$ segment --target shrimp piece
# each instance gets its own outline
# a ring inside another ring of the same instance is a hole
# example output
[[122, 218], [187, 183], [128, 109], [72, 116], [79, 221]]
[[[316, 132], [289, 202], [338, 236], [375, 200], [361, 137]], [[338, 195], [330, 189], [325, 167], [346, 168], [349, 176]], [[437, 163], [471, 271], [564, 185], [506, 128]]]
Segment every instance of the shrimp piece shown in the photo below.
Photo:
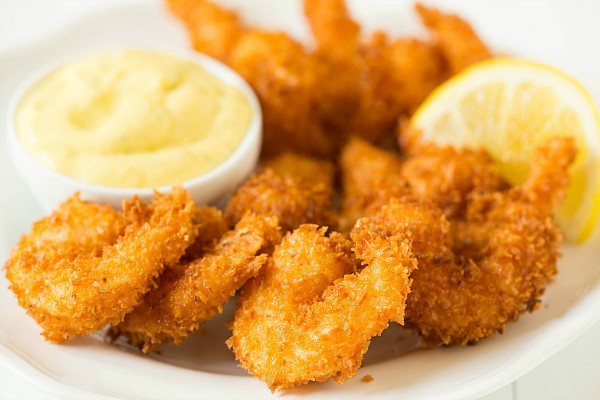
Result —
[[343, 191], [341, 201], [341, 208], [338, 225], [341, 232], [349, 232], [358, 218], [368, 213], [366, 209], [373, 210], [386, 204], [389, 198], [401, 196], [409, 194], [409, 189], [401, 175], [402, 162], [400, 158], [394, 153], [381, 149], [358, 137], [351, 137], [341, 151], [339, 166], [340, 166]]
[[[330, 162], [316, 160], [298, 155], [288, 154], [276, 158], [265, 164], [267, 168], [251, 177], [237, 189], [226, 206], [225, 217], [230, 225], [238, 221], [246, 211], [250, 210], [258, 214], [276, 216], [283, 230], [288, 231], [292, 230], [304, 223], [314, 223], [320, 225], [331, 226], [334, 222], [332, 206], [333, 196], [333, 167]], [[276, 168], [277, 172], [268, 166]]]
[[302, 46], [284, 33], [274, 33], [253, 31], [244, 34], [230, 55], [230, 65], [248, 81], [257, 94], [264, 112], [264, 130], [263, 157], [268, 158], [288, 150], [317, 157], [330, 157], [335, 154], [337, 143], [336, 137], [324, 129], [316, 109], [316, 104], [320, 91], [320, 74], [316, 59], [306, 52]]
[[334, 184], [335, 172], [333, 163], [327, 160], [317, 159], [310, 157], [303, 156], [299, 154], [291, 152], [284, 152], [278, 156], [262, 163], [262, 168], [269, 168], [281, 176], [289, 176], [301, 179], [312, 186], [322, 184], [332, 188]]
[[77, 195], [66, 201], [51, 215], [35, 223], [30, 233], [23, 236], [11, 253], [5, 265], [6, 275], [19, 302], [42, 328], [45, 338], [54, 343], [60, 343], [72, 337], [84, 335], [98, 330], [109, 324], [118, 323], [138, 304], [163, 269], [176, 263], [194, 239], [193, 216], [194, 204], [189, 195], [180, 188], [175, 188], [171, 194], [159, 195], [149, 208], [141, 203], [137, 197], [124, 204], [124, 214], [110, 208], [81, 201]]
[[383, 32], [376, 32], [369, 42], [361, 45], [359, 63], [361, 73], [359, 78], [360, 94], [358, 107], [353, 119], [352, 131], [374, 143], [379, 142], [384, 138], [392, 136], [400, 116], [409, 116], [417, 108], [433, 89], [445, 80], [446, 75], [444, 62], [438, 49], [430, 43], [414, 39], [403, 38], [391, 40]]
[[223, 62], [227, 62], [233, 49], [246, 30], [236, 13], [225, 9], [205, 0], [166, 0], [167, 6], [172, 13], [182, 20], [185, 25], [194, 49], [213, 57]]
[[396, 121], [402, 110], [401, 99], [403, 95], [401, 79], [395, 72], [395, 66], [390, 64], [389, 53], [389, 45], [388, 36], [381, 32], [377, 32], [368, 44], [361, 45], [357, 63], [360, 73], [355, 77], [358, 88], [357, 104], [349, 128], [351, 132], [373, 143], [379, 141], [388, 134], [393, 131]]
[[430, 144], [411, 147], [410, 152], [405, 159], [359, 139], [351, 139], [343, 149], [340, 162], [344, 192], [342, 199], [342, 221], [339, 226], [350, 226], [359, 216], [371, 213], [385, 204], [392, 197], [400, 197], [408, 195], [428, 200], [441, 207], [446, 217], [452, 219], [462, 217], [466, 212], [468, 199], [476, 192], [489, 192], [506, 188], [507, 184], [502, 180], [490, 157], [482, 150], [458, 149]]
[[462, 217], [465, 213], [470, 196], [477, 192], [490, 192], [506, 188], [507, 184], [503, 181], [497, 169], [489, 155], [484, 150], [462, 149], [457, 149], [450, 146], [443, 146], [427, 145], [412, 153], [403, 163], [401, 169], [401, 178], [408, 183], [412, 195], [420, 198], [427, 199], [440, 207], [447, 218], [452, 219]]
[[393, 72], [392, 79], [397, 82], [396, 86], [389, 86], [388, 90], [398, 90], [391, 95], [397, 95], [396, 101], [401, 115], [411, 115], [420, 105], [430, 93], [447, 78], [447, 67], [438, 48], [430, 42], [407, 38], [399, 38], [389, 43], [385, 60], [387, 65]]
[[195, 240], [187, 249], [181, 261], [191, 261], [202, 256], [213, 245], [215, 240], [219, 239], [228, 229], [227, 224], [222, 213], [219, 209], [212, 207], [198, 207], [195, 211], [194, 219]]
[[360, 40], [360, 26], [352, 19], [344, 0], [304, 0], [304, 13], [308, 22], [317, 45], [317, 49], [315, 53], [320, 69], [320, 101], [316, 104], [326, 127], [342, 136], [341, 140], [345, 140], [347, 133], [351, 131], [350, 122], [353, 118], [347, 118], [356, 112], [361, 94], [359, 84], [360, 74], [360, 60], [359, 56]]
[[369, 345], [371, 337], [381, 334], [391, 320], [401, 322], [409, 283], [408, 274], [417, 265], [410, 252], [410, 247], [403, 237], [390, 239], [366, 223], [356, 231], [356, 251], [368, 264], [360, 273], [353, 273], [357, 268], [357, 262], [351, 251], [352, 243], [336, 232], [325, 237], [326, 228], [306, 224], [286, 235], [269, 260], [263, 272], [242, 289], [232, 325], [232, 336], [227, 342], [244, 368], [267, 384], [273, 391], [331, 378], [340, 383], [353, 376], [361, 364], [362, 357]]
[[360, 27], [350, 16], [344, 0], [304, 0], [303, 4], [304, 8], [304, 12], [318, 46], [318, 51], [335, 60], [342, 60], [355, 53], [359, 46]]
[[[422, 334], [424, 343], [431, 346], [450, 345], [463, 345], [477, 342], [505, 329], [506, 324], [517, 320], [522, 313], [537, 309], [546, 286], [555, 274], [561, 235], [552, 220], [552, 213], [564, 193], [567, 181], [567, 167], [575, 157], [573, 140], [558, 138], [541, 148], [532, 163], [532, 170], [527, 182], [510, 190], [474, 194], [468, 204], [465, 218], [448, 221], [441, 210], [433, 205], [423, 214], [412, 218], [412, 225], [406, 228], [412, 232], [413, 250], [420, 267], [411, 274], [413, 281], [406, 308], [406, 325]], [[391, 199], [390, 204], [380, 209], [371, 219], [393, 231], [397, 221], [406, 221], [406, 205], [404, 200]]]
[[434, 8], [427, 7], [417, 2], [415, 7], [418, 14], [425, 25], [433, 31], [437, 46], [438, 46], [444, 59], [448, 66], [450, 76], [455, 75], [476, 62], [493, 57], [492, 53], [470, 25], [470, 24], [457, 15], [444, 13]]
[[301, 44], [283, 32], [272, 32], [246, 27], [235, 12], [225, 9], [206, 0], [167, 0], [169, 8], [185, 24], [193, 45], [196, 50], [210, 55], [226, 63], [244, 77], [256, 92], [263, 110], [263, 121], [264, 135], [262, 156], [268, 158], [286, 150], [322, 157], [331, 157], [339, 146], [336, 139], [324, 128], [317, 109], [317, 104], [321, 95], [322, 69], [314, 56], [306, 51]]
[[127, 336], [132, 344], [138, 347], [145, 353], [155, 349], [157, 344], [167, 342], [180, 343], [191, 333], [218, 312], [222, 312], [222, 307], [247, 280], [257, 275], [267, 258], [267, 254], [260, 254], [278, 243], [281, 237], [277, 222], [275, 218], [262, 217], [247, 213], [236, 226], [234, 230], [227, 232], [199, 258], [188, 263], [180, 264], [164, 273], [157, 282], [157, 288], [149, 292], [132, 312], [126, 315], [123, 322], [113, 327], [109, 335], [114, 338], [121, 334]]
[[487, 152], [483, 149], [457, 148], [450, 146], [437, 145], [427, 141], [423, 141], [420, 132], [405, 122], [400, 125], [397, 134], [398, 142], [407, 154], [401, 169], [401, 175], [409, 184], [413, 195], [430, 200], [441, 207], [447, 218], [454, 219], [464, 217], [468, 201], [475, 193], [499, 191], [507, 189], [508, 185], [502, 178], [497, 167]]
[[[527, 202], [534, 204], [546, 215], [552, 215], [558, 208], [564, 196], [564, 192], [569, 182], [567, 170], [574, 160], [575, 154], [575, 145], [573, 139], [568, 137], [558, 137], [548, 142], [537, 150], [537, 154], [530, 166], [530, 172], [529, 177], [523, 184], [520, 192]], [[561, 173], [553, 173], [556, 171], [561, 171]]]
[[317, 43], [317, 55], [322, 64], [325, 77], [322, 84], [323, 100], [319, 105], [328, 124], [342, 131], [351, 132], [364, 138], [371, 142], [378, 142], [392, 135], [399, 116], [411, 114], [430, 92], [445, 79], [446, 74], [444, 62], [438, 48], [433, 44], [413, 39], [399, 39], [391, 41], [384, 32], [376, 32], [366, 44], [360, 41], [360, 26], [352, 19], [344, 1], [340, 0], [304, 0], [305, 14]]

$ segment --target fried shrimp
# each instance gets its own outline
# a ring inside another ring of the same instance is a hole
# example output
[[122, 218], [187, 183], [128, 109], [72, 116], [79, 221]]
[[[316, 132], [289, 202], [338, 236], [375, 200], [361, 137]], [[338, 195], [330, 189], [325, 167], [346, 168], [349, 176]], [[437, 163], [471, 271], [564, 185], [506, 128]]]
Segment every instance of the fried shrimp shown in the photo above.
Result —
[[492, 57], [492, 53], [485, 44], [479, 37], [469, 23], [457, 15], [445, 13], [433, 8], [417, 3], [416, 10], [424, 24], [433, 31], [436, 44], [439, 48], [445, 62], [448, 66], [450, 76], [460, 72], [469, 66], [475, 63]]
[[360, 59], [359, 55], [360, 41], [360, 27], [351, 17], [344, 0], [303, 0], [304, 13], [317, 45], [315, 56], [318, 62], [322, 76], [320, 87], [320, 100], [317, 105], [319, 112], [324, 124], [330, 129], [342, 133], [345, 137], [350, 130], [350, 124], [357, 109], [361, 95], [359, 84], [360, 78]]
[[342, 186], [341, 209], [338, 223], [340, 231], [349, 232], [358, 218], [368, 213], [367, 210], [381, 207], [392, 197], [402, 196], [410, 193], [408, 187], [404, 182], [401, 175], [402, 162], [399, 157], [395, 154], [376, 147], [365, 140], [353, 136], [346, 144], [341, 152], [339, 165], [341, 173]]
[[[533, 161], [531, 175], [524, 184], [505, 191], [475, 193], [469, 201], [464, 218], [448, 220], [441, 209], [432, 204], [421, 208], [423, 212], [411, 218], [412, 224], [408, 229], [412, 234], [414, 252], [420, 267], [411, 274], [413, 281], [406, 309], [407, 326], [418, 331], [426, 344], [433, 346], [474, 343], [505, 329], [506, 324], [517, 320], [522, 313], [537, 309], [546, 285], [555, 273], [561, 234], [552, 222], [552, 212], [564, 193], [567, 182], [567, 168], [574, 158], [574, 146], [572, 140], [560, 138], [541, 148]], [[390, 203], [371, 216], [373, 220], [394, 231], [397, 221], [406, 221], [407, 200], [392, 199]]]
[[287, 153], [269, 161], [265, 164], [267, 168], [251, 177], [237, 189], [226, 206], [225, 215], [226, 219], [230, 225], [235, 224], [248, 209], [257, 214], [276, 216], [284, 232], [293, 230], [303, 223], [312, 223], [320, 225], [331, 226], [334, 222], [332, 206], [333, 196], [333, 167], [328, 161], [320, 161], [298, 155]]
[[412, 194], [420, 198], [427, 199], [440, 207], [446, 217], [450, 219], [463, 216], [466, 210], [468, 201], [473, 193], [496, 191], [507, 187], [490, 157], [484, 150], [464, 149], [459, 149], [449, 146], [432, 146], [426, 145], [413, 152], [402, 164], [401, 173], [402, 180], [407, 182]]
[[416, 266], [408, 242], [402, 237], [389, 238], [366, 222], [356, 228], [355, 252], [368, 264], [361, 272], [353, 273], [357, 268], [357, 261], [352, 253], [352, 243], [336, 232], [325, 237], [326, 228], [319, 228], [315, 225], [302, 225], [293, 232], [286, 235], [269, 260], [263, 272], [242, 289], [232, 325], [232, 336], [227, 343], [234, 351], [243, 368], [265, 382], [272, 391], [331, 378], [340, 383], [353, 376], [359, 367], [372, 337], [381, 334], [391, 321], [403, 322], [403, 311], [409, 284], [408, 274]]
[[321, 71], [315, 58], [304, 49], [302, 45], [283, 33], [273, 32], [250, 31], [242, 37], [230, 55], [230, 65], [247, 80], [256, 92], [264, 112], [264, 132], [263, 157], [271, 157], [290, 149], [303, 154], [319, 157], [331, 157], [335, 153], [339, 140], [324, 128], [317, 111], [318, 94], [321, 78]]
[[508, 186], [501, 178], [491, 158], [483, 150], [458, 149], [430, 144], [423, 146], [411, 145], [410, 152], [403, 159], [391, 152], [378, 148], [363, 140], [355, 138], [348, 142], [342, 151], [340, 160], [343, 188], [341, 226], [350, 226], [359, 216], [370, 213], [387, 203], [390, 198], [409, 195], [428, 200], [439, 206], [448, 218], [458, 218], [465, 214], [468, 200], [473, 193], [496, 191]]
[[225, 9], [210, 2], [205, 0], [166, 0], [167, 6], [172, 13], [182, 20], [186, 27], [192, 44], [195, 50], [200, 51], [224, 62], [228, 62], [229, 56], [245, 30], [243, 25], [236, 13]]
[[273, 247], [281, 238], [276, 219], [246, 213], [234, 230], [227, 232], [199, 258], [188, 263], [180, 264], [164, 273], [157, 282], [157, 288], [149, 292], [132, 312], [126, 315], [123, 322], [113, 327], [110, 335], [114, 337], [121, 335], [127, 336], [132, 344], [139, 347], [145, 353], [153, 350], [158, 343], [170, 342], [179, 343], [215, 314], [222, 311], [223, 306], [237, 290], [249, 279], [256, 276], [267, 259], [267, 255], [260, 253]]
[[51, 215], [35, 223], [31, 232], [23, 237], [12, 251], [5, 265], [6, 275], [19, 302], [43, 329], [43, 334], [50, 342], [59, 343], [74, 336], [84, 335], [98, 330], [109, 324], [117, 323], [136, 306], [165, 266], [174, 266], [194, 239], [193, 216], [194, 204], [188, 194], [181, 189], [174, 189], [173, 193], [159, 196], [150, 207], [144, 205], [136, 198], [124, 204], [124, 214], [105, 206], [100, 206], [82, 201], [76, 195], [65, 202]]
[[430, 92], [448, 76], [438, 47], [431, 43], [414, 39], [391, 39], [382, 32], [377, 32], [366, 42], [360, 42], [360, 27], [352, 18], [343, 0], [304, 0], [305, 13], [318, 46], [317, 54], [325, 76], [322, 88], [323, 100], [319, 105], [327, 125], [362, 137], [372, 142], [377, 142], [386, 137], [393, 131], [399, 116], [411, 114]]
[[196, 50], [210, 55], [226, 63], [247, 80], [257, 94], [263, 110], [263, 124], [264, 132], [262, 156], [267, 158], [289, 149], [309, 155], [324, 157], [332, 157], [338, 145], [337, 137], [324, 129], [322, 122], [319, 118], [317, 108], [319, 86], [322, 80], [322, 69], [315, 58], [299, 43], [283, 32], [270, 32], [245, 26], [236, 13], [205, 0], [166, 0], [170, 10], [185, 24], [192, 43]]
[[276, 157], [263, 162], [261, 168], [269, 168], [273, 170], [278, 174], [282, 176], [290, 176], [302, 179], [308, 184], [315, 186], [321, 184], [331, 187], [334, 185], [335, 170], [333, 163], [329, 161], [305, 156], [291, 152], [284, 152]]
[[389, 38], [384, 32], [376, 32], [364, 41], [361, 35], [361, 27], [353, 18], [344, 0], [303, 0], [303, 7], [305, 16], [316, 43], [316, 50], [310, 50], [283, 32], [272, 32], [245, 25], [236, 13], [204, 0], [167, 0], [168, 7], [186, 26], [195, 49], [213, 56], [227, 63], [247, 80], [257, 94], [264, 112], [264, 128], [263, 157], [268, 158], [288, 150], [319, 157], [334, 159], [350, 134], [358, 135], [374, 143], [390, 141], [399, 117], [409, 116], [435, 87], [451, 76], [477, 61], [491, 56], [490, 52], [468, 23], [457, 16], [420, 5], [416, 8], [424, 24], [434, 33], [429, 41], [410, 38]]
[[194, 219], [195, 240], [187, 249], [181, 261], [184, 262], [193, 260], [200, 257], [213, 245], [215, 240], [219, 239], [228, 229], [228, 227], [222, 213], [219, 209], [212, 207], [198, 207], [195, 211]]

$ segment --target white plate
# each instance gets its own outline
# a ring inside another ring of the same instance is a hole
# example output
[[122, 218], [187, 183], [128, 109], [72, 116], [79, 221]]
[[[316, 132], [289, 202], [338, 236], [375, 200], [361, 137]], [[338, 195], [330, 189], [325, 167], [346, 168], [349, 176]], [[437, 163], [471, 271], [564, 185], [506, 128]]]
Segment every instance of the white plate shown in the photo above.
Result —
[[[600, 318], [600, 250], [592, 245], [581, 247], [564, 247], [557, 280], [547, 290], [541, 310], [524, 316], [504, 333], [472, 347], [419, 350], [414, 348], [415, 338], [398, 327], [389, 328], [381, 338], [375, 338], [356, 377], [339, 386], [331, 382], [310, 385], [282, 393], [288, 398], [366, 398], [456, 399], [475, 398], [491, 392], [518, 378], [554, 354]], [[100, 334], [74, 340], [59, 346], [45, 343], [35, 322], [18, 306], [2, 273], [0, 280], [0, 362], [21, 376], [63, 398], [126, 398], [145, 399], [168, 398], [263, 398], [271, 396], [265, 385], [238, 368], [232, 354], [223, 343], [228, 334], [223, 324], [231, 317], [228, 312], [206, 323], [204, 334], [195, 334], [182, 346], [164, 346], [162, 354], [145, 357], [125, 348], [104, 343]], [[497, 49], [550, 63], [571, 73], [587, 86], [598, 101], [600, 97], [600, 56], [593, 51], [592, 43], [600, 38], [600, 28], [596, 23], [599, 7], [593, 2], [489, 1], [441, 2], [444, 8], [458, 11], [469, 19], [487, 41]], [[6, 101], [12, 90], [29, 71], [54, 58], [68, 56], [98, 47], [128, 44], [187, 47], [187, 38], [180, 25], [166, 13], [161, 3], [145, 1], [101, 12], [77, 22], [43, 41], [4, 55], [0, 60], [0, 118], [5, 118]], [[7, 159], [4, 132], [0, 133], [0, 260], [5, 260], [9, 250], [42, 213]], [[380, 26], [395, 34], [422, 33], [407, 2], [383, 1], [351, 2], [351, 9], [369, 30]], [[288, 30], [297, 37], [307, 39], [307, 29], [297, 2], [222, 0], [245, 11], [249, 22]], [[376, 379], [367, 385], [359, 379], [367, 373]]]

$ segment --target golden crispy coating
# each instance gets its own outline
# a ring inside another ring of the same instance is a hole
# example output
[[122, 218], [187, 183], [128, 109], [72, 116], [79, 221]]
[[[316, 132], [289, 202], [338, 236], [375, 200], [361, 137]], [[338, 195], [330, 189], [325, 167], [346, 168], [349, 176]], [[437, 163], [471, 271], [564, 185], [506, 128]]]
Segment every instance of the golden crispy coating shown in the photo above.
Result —
[[225, 218], [230, 225], [235, 224], [248, 209], [257, 214], [273, 216], [277, 217], [281, 226], [284, 231], [291, 231], [303, 223], [313, 223], [328, 226], [334, 223], [332, 208], [333, 189], [331, 184], [318, 183], [313, 185], [300, 177], [291, 174], [282, 176], [267, 168], [261, 172], [253, 175], [237, 189], [227, 204], [225, 211]]
[[360, 27], [351, 17], [343, 0], [304, 0], [304, 12], [317, 44], [316, 55], [321, 75], [319, 89], [319, 99], [317, 106], [324, 124], [331, 131], [335, 131], [340, 137], [339, 141], [343, 141], [351, 130], [351, 124], [357, 109], [361, 95], [359, 81], [361, 73], [359, 63]]
[[352, 131], [372, 142], [377, 142], [391, 134], [396, 126], [399, 117], [409, 115], [417, 108], [430, 92], [446, 78], [445, 66], [438, 49], [432, 44], [414, 39], [398, 39], [390, 41], [386, 34], [377, 31], [373, 36], [370, 41], [362, 45], [360, 51], [359, 65], [361, 73], [359, 78], [360, 94], [358, 108], [353, 118]]
[[399, 116], [412, 112], [432, 89], [440, 83], [446, 75], [442, 59], [436, 46], [415, 40], [403, 39], [392, 41], [382, 32], [376, 32], [368, 43], [360, 43], [360, 27], [351, 17], [343, 0], [304, 0], [305, 13], [318, 46], [317, 53], [324, 76], [321, 88], [322, 100], [319, 104], [326, 126], [341, 132], [344, 139], [350, 132], [373, 142], [378, 142], [392, 133]]
[[190, 261], [200, 257], [215, 243], [213, 242], [220, 237], [229, 229], [221, 211], [213, 207], [198, 207], [195, 211], [194, 220], [193, 218], [196, 239], [187, 249], [181, 261]]
[[443, 82], [447, 77], [447, 67], [437, 47], [428, 42], [407, 38], [399, 38], [389, 43], [385, 60], [394, 73], [393, 78], [397, 86], [392, 86], [388, 89], [396, 90], [397, 99], [395, 101], [399, 103], [400, 110], [403, 115], [411, 115], [434, 88]]
[[43, 334], [50, 342], [59, 343], [71, 337], [88, 334], [102, 328], [108, 324], [120, 322], [126, 314], [136, 306], [166, 265], [174, 265], [194, 239], [193, 218], [194, 204], [188, 194], [180, 189], [174, 189], [173, 193], [158, 196], [151, 207], [146, 207], [136, 198], [124, 204], [124, 215], [105, 206], [100, 206], [81, 201], [77, 195], [68, 200], [53, 214], [35, 223], [30, 233], [24, 236], [12, 251], [5, 265], [7, 277], [19, 302], [44, 330]]
[[466, 211], [466, 204], [472, 193], [494, 191], [506, 187], [491, 159], [484, 151], [466, 149], [458, 150], [451, 147], [442, 147], [431, 144], [411, 147], [411, 153], [403, 160], [395, 154], [376, 147], [366, 141], [352, 138], [343, 149], [340, 160], [343, 187], [341, 227], [348, 227], [360, 216], [374, 212], [392, 197], [399, 197], [409, 194], [422, 199], [426, 199], [441, 207], [447, 218], [461, 217]]
[[230, 56], [230, 65], [245, 78], [257, 93], [264, 113], [264, 132], [263, 157], [269, 157], [290, 149], [304, 154], [322, 157], [331, 157], [335, 152], [336, 140], [324, 130], [318, 117], [315, 104], [318, 98], [320, 81], [316, 59], [307, 53], [302, 46], [283, 33], [274, 33], [251, 31], [242, 37]]
[[360, 27], [350, 16], [344, 0], [303, 0], [304, 12], [318, 46], [318, 51], [335, 60], [342, 60], [355, 54], [359, 46]]
[[351, 137], [342, 150], [339, 163], [343, 190], [341, 201], [341, 208], [339, 226], [341, 232], [348, 232], [359, 217], [366, 214], [368, 209], [375, 209], [384, 205], [392, 197], [398, 197], [409, 193], [408, 188], [401, 176], [402, 163], [398, 156], [392, 153], [376, 147], [364, 140], [356, 137]]
[[298, 178], [313, 186], [321, 184], [331, 187], [334, 185], [335, 172], [333, 163], [327, 160], [317, 159], [290, 152], [285, 152], [275, 157], [263, 162], [261, 166], [264, 168], [270, 168], [276, 173], [281, 176], [290, 176]]
[[457, 15], [453, 14], [444, 13], [434, 8], [427, 7], [417, 2], [415, 7], [424, 24], [433, 31], [436, 43], [440, 50], [449, 69], [450, 76], [462, 71], [469, 66], [477, 62], [492, 57], [492, 53], [478, 36], [469, 23]]
[[387, 36], [379, 31], [373, 37], [369, 43], [362, 45], [356, 61], [358, 72], [355, 77], [358, 87], [357, 104], [350, 121], [349, 131], [371, 142], [376, 142], [392, 131], [398, 117], [402, 110], [401, 100], [402, 96], [402, 78], [396, 74], [395, 67], [391, 62], [389, 55], [390, 49]]
[[276, 219], [246, 213], [234, 230], [227, 232], [201, 257], [185, 264], [181, 264], [165, 272], [158, 281], [157, 288], [149, 292], [140, 304], [130, 313], [126, 315], [124, 321], [113, 328], [111, 335], [116, 337], [120, 334], [127, 336], [133, 345], [140, 347], [144, 353], [154, 349], [156, 344], [166, 342], [180, 343], [191, 333], [199, 328], [201, 324], [218, 312], [222, 312], [222, 307], [247, 280], [257, 275], [267, 258], [266, 254], [260, 254], [261, 251], [267, 250], [280, 241], [281, 237]]
[[[413, 250], [419, 261], [419, 269], [411, 275], [414, 280], [407, 307], [408, 325], [419, 331], [429, 345], [470, 343], [492, 335], [525, 311], [535, 309], [546, 284], [556, 272], [556, 260], [561, 237], [551, 219], [567, 185], [567, 167], [572, 162], [574, 151], [573, 142], [559, 137], [541, 148], [532, 164], [530, 177], [522, 186], [507, 190], [488, 156], [483, 152], [472, 150], [458, 150], [446, 147], [412, 145], [407, 159], [402, 161], [393, 154], [356, 139], [348, 143], [342, 154], [341, 165], [344, 185], [343, 214], [347, 224], [361, 215], [371, 215], [374, 220], [392, 230], [406, 219], [406, 196], [416, 197], [431, 203], [421, 214], [412, 216]], [[402, 203], [394, 199], [391, 205], [383, 206], [392, 198], [403, 198]]]
[[342, 150], [340, 157], [340, 168], [342, 175], [342, 182], [345, 196], [350, 198], [355, 197], [366, 197], [379, 185], [395, 185], [401, 178], [400, 173], [402, 165], [401, 161], [397, 155], [379, 148], [358, 137], [351, 137]]
[[[525, 182], [507, 192], [474, 193], [468, 203], [466, 214], [461, 218], [454, 221], [452, 226], [455, 250], [472, 258], [480, 257], [479, 250], [485, 247], [486, 239], [491, 222], [486, 221], [485, 216], [493, 209], [499, 207], [508, 198], [513, 201], [533, 205], [542, 216], [551, 217], [558, 207], [568, 184], [568, 169], [574, 158], [575, 150], [572, 138], [558, 137], [548, 142], [537, 150], [536, 156], [531, 163], [529, 176]], [[561, 171], [555, 174], [554, 171]]]
[[[536, 157], [530, 167], [530, 175], [523, 185], [521, 192], [528, 202], [536, 205], [541, 211], [547, 215], [552, 215], [557, 209], [563, 197], [562, 193], [568, 185], [568, 174], [566, 173], [569, 167], [573, 162], [576, 150], [573, 138], [567, 137], [558, 137], [553, 139], [538, 149]], [[561, 173], [552, 173], [555, 171], [561, 171]]]
[[246, 28], [240, 20], [237, 14], [205, 0], [167, 0], [170, 10], [183, 21], [190, 35], [194, 48], [199, 51], [208, 54], [225, 62], [244, 77], [256, 92], [263, 110], [264, 139], [262, 157], [270, 157], [288, 149], [306, 154], [330, 158], [335, 152], [336, 140], [325, 131], [319, 118], [316, 103], [319, 99], [319, 92], [322, 70], [317, 63], [316, 58], [309, 54], [300, 44], [284, 33], [264, 31]]
[[264, 113], [263, 158], [269, 158], [287, 149], [313, 156], [334, 158], [350, 134], [358, 135], [372, 142], [386, 142], [392, 137], [399, 118], [410, 115], [431, 91], [444, 80], [475, 62], [492, 55], [468, 24], [456, 16], [417, 4], [417, 10], [424, 22], [434, 33], [434, 40], [399, 39], [391, 40], [382, 32], [376, 32], [370, 40], [361, 43], [360, 26], [353, 20], [344, 0], [304, 0], [304, 12], [317, 45], [315, 52], [310, 52], [286, 34], [245, 27], [235, 13], [203, 0], [167, 0], [169, 9], [185, 23], [195, 49], [209, 54], [226, 62], [246, 79], [258, 94]]
[[[413, 222], [409, 229], [412, 234], [414, 252], [420, 265], [411, 275], [413, 282], [406, 309], [407, 326], [417, 330], [423, 337], [425, 343], [431, 346], [472, 343], [503, 331], [507, 323], [517, 320], [521, 313], [537, 309], [546, 284], [556, 272], [556, 262], [561, 236], [550, 217], [554, 211], [550, 205], [556, 205], [564, 192], [567, 180], [566, 166], [572, 161], [574, 153], [573, 141], [560, 138], [541, 148], [533, 163], [532, 173], [525, 184], [506, 191], [473, 193], [467, 204], [467, 210], [463, 218], [448, 221], [441, 210], [430, 204], [423, 212], [410, 218]], [[381, 209], [370, 218], [394, 230], [398, 221], [406, 221], [406, 200], [392, 199], [391, 203]], [[545, 197], [538, 196], [543, 192]]]
[[293, 232], [288, 234], [274, 252], [262, 274], [242, 288], [232, 326], [233, 335], [227, 342], [244, 368], [268, 384], [271, 390], [283, 389], [315, 381], [323, 381], [329, 378], [342, 382], [355, 374], [368, 347], [372, 336], [379, 335], [387, 326], [390, 320], [401, 321], [409, 284], [408, 275], [415, 265], [407, 242], [383, 236], [367, 222], [356, 231], [357, 252], [369, 264], [359, 273], [351, 274], [356, 268], [357, 261], [352, 254], [350, 242], [337, 233], [325, 237], [325, 229], [312, 225], [303, 225]]
[[426, 199], [441, 207], [447, 218], [459, 217], [465, 213], [467, 201], [472, 193], [493, 191], [506, 187], [489, 155], [484, 150], [458, 149], [448, 146], [427, 145], [422, 147], [403, 162], [401, 170], [401, 175], [404, 181], [408, 182], [412, 194], [420, 198]]
[[244, 28], [241, 23], [237, 14], [204, 0], [165, 0], [170, 11], [183, 21], [187, 29], [193, 48], [198, 51], [206, 54], [227, 63], [230, 54], [239, 39], [244, 32]]

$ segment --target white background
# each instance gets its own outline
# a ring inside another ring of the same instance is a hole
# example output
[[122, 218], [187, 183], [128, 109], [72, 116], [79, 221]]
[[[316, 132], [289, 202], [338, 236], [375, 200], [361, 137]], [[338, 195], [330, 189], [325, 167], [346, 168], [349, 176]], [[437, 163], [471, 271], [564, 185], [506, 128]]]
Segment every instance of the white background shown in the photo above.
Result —
[[[591, 328], [572, 343], [535, 369], [515, 382], [483, 398], [485, 400], [587, 400], [600, 399], [600, 322]], [[0, 56], [52, 32], [77, 17], [111, 5], [122, 4], [124, 0], [0, 0]], [[0, 368], [0, 400], [17, 399], [58, 399], [36, 386], [36, 382], [30, 382], [12, 372], [9, 368]]]

